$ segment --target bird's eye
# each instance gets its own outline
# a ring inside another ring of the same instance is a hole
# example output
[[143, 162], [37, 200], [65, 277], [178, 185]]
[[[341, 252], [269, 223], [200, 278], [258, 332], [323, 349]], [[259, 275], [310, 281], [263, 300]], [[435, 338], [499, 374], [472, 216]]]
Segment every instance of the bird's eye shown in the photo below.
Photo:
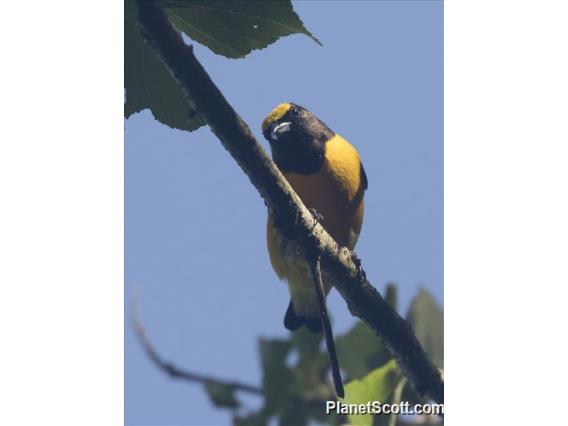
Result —
[[290, 111], [293, 116], [298, 116], [299, 114], [299, 110], [296, 108], [292, 108]]

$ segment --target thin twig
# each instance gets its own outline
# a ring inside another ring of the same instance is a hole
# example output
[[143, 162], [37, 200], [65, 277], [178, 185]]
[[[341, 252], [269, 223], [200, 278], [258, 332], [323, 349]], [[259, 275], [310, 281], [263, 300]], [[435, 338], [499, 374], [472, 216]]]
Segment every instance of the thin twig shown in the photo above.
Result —
[[364, 321], [382, 339], [415, 390], [421, 395], [426, 395], [438, 403], [443, 403], [444, 384], [437, 369], [429, 360], [408, 323], [386, 303], [378, 292], [365, 277], [361, 266], [356, 264], [350, 251], [340, 247], [311, 214], [258, 142], [247, 125], [226, 100], [194, 55], [192, 47], [185, 44], [179, 32], [175, 30], [165, 15], [159, 2], [138, 0], [139, 21], [144, 37], [148, 41], [177, 81], [189, 100], [196, 108], [223, 145], [247, 175], [262, 197], [280, 233], [303, 249], [308, 257], [320, 252], [323, 266], [322, 274], [333, 283], [347, 303], [350, 312]]
[[264, 391], [259, 387], [252, 385], [235, 381], [228, 381], [205, 375], [194, 373], [180, 368], [169, 362], [164, 360], [158, 353], [148, 338], [145, 330], [138, 318], [136, 306], [133, 309], [132, 322], [134, 330], [143, 348], [150, 359], [157, 367], [166, 373], [171, 377], [199, 383], [205, 385], [220, 385], [229, 387], [235, 390], [241, 391], [262, 396]]
[[332, 375], [335, 387], [335, 392], [339, 398], [344, 398], [344, 391], [334, 339], [327, 308], [324, 292], [321, 271], [321, 260], [319, 255], [311, 265], [312, 279], [319, 307], [321, 321], [331, 366]]
[[[160, 356], [148, 337], [144, 327], [139, 319], [138, 310], [138, 298], [134, 297], [131, 309], [132, 314], [131, 319], [132, 326], [139, 341], [150, 360], [161, 370], [174, 379], [179, 379], [204, 385], [218, 385], [230, 387], [234, 390], [265, 397], [265, 392], [263, 388], [245, 383], [225, 380], [209, 376], [188, 371], [177, 366], [165, 360]], [[289, 395], [290, 398], [299, 404], [306, 404], [323, 410], [326, 404], [327, 399], [313, 398], [294, 395]]]

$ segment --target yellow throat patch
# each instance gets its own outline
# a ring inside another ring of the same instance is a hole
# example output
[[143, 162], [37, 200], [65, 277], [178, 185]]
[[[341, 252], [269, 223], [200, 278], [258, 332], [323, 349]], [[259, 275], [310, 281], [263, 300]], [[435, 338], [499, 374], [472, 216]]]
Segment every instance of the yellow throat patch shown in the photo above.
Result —
[[268, 115], [262, 122], [262, 130], [263, 132], [273, 123], [278, 120], [287, 113], [291, 106], [290, 103], [282, 103], [272, 110]]

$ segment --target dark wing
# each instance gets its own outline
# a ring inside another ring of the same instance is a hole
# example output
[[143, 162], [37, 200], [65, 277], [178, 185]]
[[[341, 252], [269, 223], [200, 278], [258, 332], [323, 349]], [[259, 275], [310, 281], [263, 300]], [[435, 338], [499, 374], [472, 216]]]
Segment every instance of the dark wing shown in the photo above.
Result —
[[362, 189], [365, 190], [368, 188], [368, 182], [364, 167], [363, 166], [361, 162], [360, 165], [360, 176]]

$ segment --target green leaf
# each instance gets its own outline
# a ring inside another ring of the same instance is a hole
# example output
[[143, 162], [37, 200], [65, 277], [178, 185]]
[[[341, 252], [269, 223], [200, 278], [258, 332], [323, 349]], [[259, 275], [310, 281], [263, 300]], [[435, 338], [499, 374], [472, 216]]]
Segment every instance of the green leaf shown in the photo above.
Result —
[[207, 383], [205, 386], [207, 392], [210, 398], [215, 406], [220, 407], [237, 408], [239, 405], [239, 403], [235, 396], [235, 391], [233, 387], [224, 384], [214, 383]]
[[268, 418], [264, 417], [261, 412], [257, 413], [253, 412], [242, 416], [236, 415], [233, 416], [233, 426], [266, 426], [268, 423]]
[[384, 364], [392, 357], [380, 339], [362, 322], [358, 321], [351, 330], [336, 339], [336, 345], [338, 356], [342, 370], [346, 372], [348, 380], [359, 379], [374, 369]]
[[291, 370], [287, 367], [285, 362], [291, 347], [290, 341], [277, 339], [268, 339], [260, 338], [259, 343], [261, 360], [263, 371], [263, 387], [265, 394], [265, 411], [269, 414], [276, 412], [281, 404], [285, 399], [293, 382], [293, 376]]
[[430, 294], [426, 290], [422, 289], [412, 302], [407, 315], [407, 319], [421, 344], [433, 363], [440, 368], [443, 368], [444, 358], [444, 326], [443, 311]]
[[[375, 335], [363, 322], [359, 321], [345, 334], [336, 338], [336, 345], [341, 368], [347, 375], [347, 380], [359, 379], [378, 367], [387, 363], [392, 357], [380, 338]], [[384, 293], [384, 298], [387, 304], [396, 310], [397, 304], [397, 286], [393, 283], [387, 283]]]
[[320, 349], [323, 338], [323, 333], [316, 334], [309, 331], [305, 327], [291, 334], [292, 350], [298, 353], [298, 361], [293, 367], [294, 384], [292, 390], [294, 394], [312, 398], [320, 398], [324, 399], [330, 395], [330, 390], [326, 380], [326, 373], [329, 368], [329, 359], [327, 353]]
[[[339, 424], [338, 417], [334, 414], [326, 415], [322, 405], [314, 404], [314, 401], [324, 401], [332, 397], [333, 393], [327, 375], [329, 364], [327, 353], [322, 350], [321, 345], [323, 339], [322, 334], [314, 334], [304, 328], [293, 333], [288, 340], [272, 339], [260, 339], [260, 352], [264, 374], [263, 383], [265, 394], [265, 403], [261, 410], [255, 414], [257, 419], [261, 418], [273, 424], [275, 420], [280, 425], [286, 426], [290, 425], [301, 426], [309, 424], [312, 419], [317, 419], [326, 424]], [[297, 360], [290, 362], [291, 355], [297, 355]], [[248, 419], [239, 418], [240, 423]]]
[[230, 58], [243, 58], [254, 49], [262, 49], [273, 43], [281, 37], [297, 33], [307, 35], [319, 44], [321, 44], [305, 27], [293, 9], [291, 1], [287, 0], [276, 1], [192, 0], [165, 0], [163, 4], [168, 17], [177, 29], [196, 41], [206, 46], [215, 53]]
[[281, 426], [303, 426], [308, 424], [309, 414], [308, 407], [304, 404], [300, 405], [297, 401], [286, 399], [283, 404], [279, 418], [278, 424]]
[[138, 15], [136, 2], [132, 0], [126, 0], [124, 4], [125, 8], [124, 36], [125, 40], [125, 56], [124, 60], [126, 101], [124, 107], [125, 119], [133, 114], [149, 108], [155, 119], [168, 126], [173, 128], [192, 131], [205, 124], [180, 90], [179, 86], [160, 59], [155, 54], [153, 50], [145, 41], [137, 24]]
[[385, 294], [384, 299], [387, 304], [396, 311], [398, 311], [398, 291], [395, 283], [387, 283], [385, 291]]
[[[404, 386], [404, 378], [395, 360], [391, 360], [386, 364], [370, 373], [362, 379], [350, 382], [345, 387], [346, 394], [345, 398], [342, 402], [346, 404], [362, 404], [373, 403], [377, 401], [383, 404], [387, 403], [392, 404], [398, 403]], [[374, 416], [371, 413], [367, 414], [348, 414], [349, 424], [360, 426], [385, 425], [392, 425], [397, 417], [393, 415], [378, 414]]]
[[[396, 404], [400, 403], [402, 399], [403, 391], [406, 387], [407, 379], [403, 376], [402, 376], [395, 387], [391, 395], [389, 403], [392, 404]], [[374, 417], [373, 426], [395, 426], [397, 418], [397, 415], [375, 415]]]

